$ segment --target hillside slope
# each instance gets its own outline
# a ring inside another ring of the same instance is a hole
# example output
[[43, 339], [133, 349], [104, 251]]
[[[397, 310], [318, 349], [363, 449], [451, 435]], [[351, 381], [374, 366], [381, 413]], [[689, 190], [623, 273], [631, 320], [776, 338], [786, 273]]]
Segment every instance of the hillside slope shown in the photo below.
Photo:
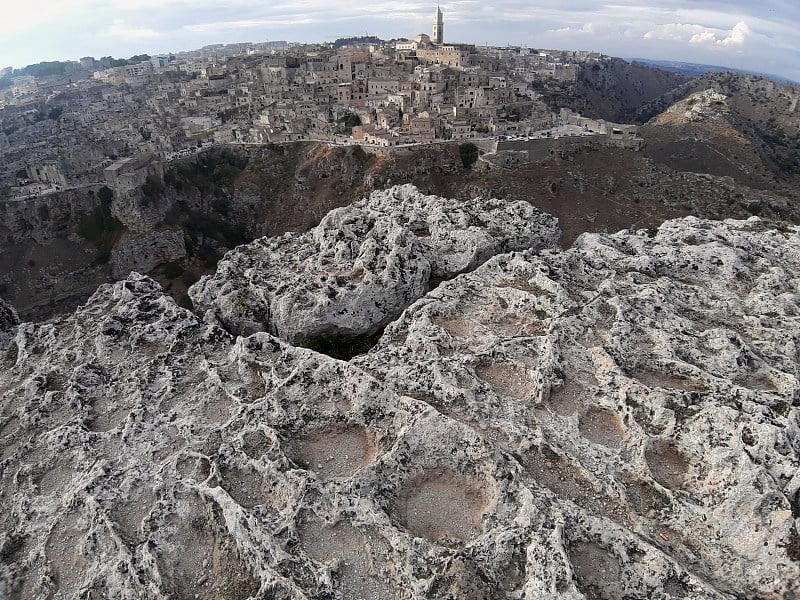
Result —
[[729, 74], [713, 74], [690, 82], [642, 108], [642, 117], [657, 112], [641, 130], [642, 136], [647, 140], [646, 155], [677, 170], [700, 172], [733, 177], [736, 181], [755, 188], [773, 190], [796, 190], [800, 175], [800, 110], [798, 106], [800, 88], [755, 77]]

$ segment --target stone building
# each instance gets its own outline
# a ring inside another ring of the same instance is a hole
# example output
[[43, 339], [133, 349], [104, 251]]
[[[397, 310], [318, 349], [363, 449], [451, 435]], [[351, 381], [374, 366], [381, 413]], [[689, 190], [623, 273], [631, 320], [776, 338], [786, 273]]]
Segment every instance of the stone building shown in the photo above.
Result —
[[106, 184], [115, 189], [120, 189], [133, 188], [143, 184], [149, 175], [155, 175], [159, 176], [163, 175], [164, 169], [163, 164], [155, 159], [153, 155], [148, 153], [144, 153], [133, 157], [127, 157], [119, 160], [104, 169], [104, 177]]

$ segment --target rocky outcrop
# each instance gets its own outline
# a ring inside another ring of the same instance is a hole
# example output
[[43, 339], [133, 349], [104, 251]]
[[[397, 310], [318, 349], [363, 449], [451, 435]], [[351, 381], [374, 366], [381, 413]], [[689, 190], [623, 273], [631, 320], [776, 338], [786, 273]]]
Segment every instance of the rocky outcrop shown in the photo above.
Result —
[[136, 233], [150, 233], [164, 222], [167, 215], [173, 208], [175, 201], [172, 195], [157, 191], [150, 191], [150, 196], [141, 188], [118, 190], [111, 205], [111, 210], [114, 216], [121, 221], [129, 231]]
[[477, 198], [467, 203], [422, 194], [409, 184], [380, 192], [350, 206], [331, 211], [316, 228], [304, 234], [290, 234], [277, 238], [263, 238], [229, 252], [219, 264], [216, 274], [203, 278], [188, 291], [196, 309], [207, 311], [235, 333], [245, 334], [263, 330], [295, 343], [318, 335], [361, 335], [375, 333], [427, 290], [431, 279], [440, 280], [474, 268], [493, 255], [515, 249], [553, 247], [559, 240], [556, 220], [525, 203]]
[[562, 514], [546, 496], [532, 494], [517, 475], [518, 464], [475, 430], [441, 414], [423, 401], [397, 395], [360, 369], [307, 350], [292, 348], [263, 332], [240, 339], [178, 307], [147, 277], [135, 276], [102, 288], [70, 318], [42, 325], [22, 324], [16, 338], [18, 354], [0, 373], [2, 401], [0, 548], [0, 590], [9, 598], [65, 597], [171, 598], [454, 597], [485, 597], [493, 590], [556, 590], [578, 598], [566, 556], [558, 552]]
[[240, 338], [174, 304], [153, 280], [138, 275], [102, 288], [73, 315], [46, 323], [18, 325], [13, 352], [0, 355], [0, 595], [9, 598], [349, 598], [698, 598], [794, 598], [800, 591], [798, 380], [800, 237], [796, 228], [776, 229], [759, 220], [717, 223], [690, 218], [666, 223], [657, 231], [582, 236], [571, 250], [503, 254], [441, 285], [408, 308], [372, 352], [348, 363], [288, 345], [264, 331]]
[[17, 327], [19, 324], [19, 319], [16, 312], [13, 307], [0, 298], [0, 351], [4, 350], [8, 347], [16, 332]]
[[730, 109], [727, 103], [728, 97], [712, 88], [694, 93], [669, 107], [666, 111], [652, 120], [652, 124], [659, 125], [693, 122], [712, 121], [721, 119], [723, 115], [730, 113]]
[[148, 273], [158, 265], [180, 260], [186, 257], [186, 246], [183, 231], [162, 230], [143, 235], [125, 235], [117, 243], [111, 251], [112, 276], [116, 279], [122, 279], [132, 271]]
[[31, 198], [0, 201], [0, 250], [9, 251], [18, 243], [33, 243], [47, 245], [60, 238], [65, 237], [73, 232], [81, 217], [95, 209], [101, 203], [92, 188], [79, 190], [68, 190]]
[[520, 465], [516, 475], [536, 497], [546, 497], [560, 511], [560, 553], [569, 558], [572, 580], [587, 598], [703, 597], [793, 598], [799, 595], [800, 453], [798, 362], [800, 343], [800, 238], [795, 228], [775, 230], [758, 220], [718, 223], [689, 218], [665, 223], [652, 238], [646, 231], [582, 236], [570, 251], [513, 254], [496, 257], [474, 272], [444, 284], [413, 305], [391, 326], [371, 353], [353, 360], [400, 393], [417, 398], [492, 441]]

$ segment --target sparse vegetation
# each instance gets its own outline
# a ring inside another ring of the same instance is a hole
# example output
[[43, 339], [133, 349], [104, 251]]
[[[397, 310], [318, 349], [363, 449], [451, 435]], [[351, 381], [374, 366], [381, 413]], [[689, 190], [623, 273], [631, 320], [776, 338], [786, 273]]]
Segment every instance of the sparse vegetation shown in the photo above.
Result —
[[105, 186], [98, 191], [99, 205], [80, 219], [77, 229], [78, 234], [96, 246], [97, 252], [95, 259], [96, 264], [104, 264], [110, 259], [111, 251], [125, 229], [124, 224], [111, 214], [111, 202], [113, 198], [113, 194], [110, 189]]
[[478, 160], [479, 154], [477, 146], [470, 142], [469, 142], [458, 145], [459, 153], [464, 168], [470, 169], [474, 163]]
[[141, 190], [145, 198], [152, 200], [156, 200], [162, 196], [165, 188], [163, 179], [158, 175], [152, 174], [147, 176], [144, 183], [141, 187]]
[[244, 154], [225, 149], [202, 153], [191, 161], [180, 162], [174, 165], [164, 174], [164, 182], [179, 191], [186, 190], [195, 190], [202, 195], [219, 195], [220, 189], [232, 187], [249, 162]]

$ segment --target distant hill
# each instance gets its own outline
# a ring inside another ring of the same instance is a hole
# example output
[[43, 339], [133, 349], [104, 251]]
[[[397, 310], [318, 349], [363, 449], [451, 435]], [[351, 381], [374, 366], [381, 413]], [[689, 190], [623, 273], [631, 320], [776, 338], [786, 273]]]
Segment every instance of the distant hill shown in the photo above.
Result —
[[798, 82], [779, 76], [767, 73], [738, 69], [727, 67], [675, 61], [646, 59], [640, 58], [631, 58], [630, 61], [641, 63], [653, 66], [669, 71], [693, 77], [698, 77], [713, 72], [724, 72], [760, 76], [786, 83], [797, 84]]
[[351, 45], [378, 44], [382, 44], [385, 42], [376, 36], [361, 36], [357, 37], [339, 38], [334, 43], [334, 47], [338, 48]]
[[[5, 89], [11, 86], [12, 82], [12, 78], [20, 76], [34, 76], [38, 78], [42, 78], [62, 76], [80, 67], [77, 61], [45, 61], [35, 64], [31, 64], [19, 69], [15, 69], [11, 72], [0, 78], [0, 89]], [[108, 66], [115, 67], [138, 63], [149, 60], [150, 56], [146, 54], [135, 55], [127, 59], [115, 59], [111, 57], [103, 57], [108, 59]]]
[[714, 72], [698, 77], [641, 107], [636, 120], [648, 122], [639, 131], [647, 142], [644, 153], [655, 161], [680, 171], [694, 171], [732, 177], [739, 183], [758, 189], [775, 189], [779, 183], [796, 187], [800, 179], [800, 113], [797, 109], [800, 88], [796, 85], [777, 82], [761, 76]]

